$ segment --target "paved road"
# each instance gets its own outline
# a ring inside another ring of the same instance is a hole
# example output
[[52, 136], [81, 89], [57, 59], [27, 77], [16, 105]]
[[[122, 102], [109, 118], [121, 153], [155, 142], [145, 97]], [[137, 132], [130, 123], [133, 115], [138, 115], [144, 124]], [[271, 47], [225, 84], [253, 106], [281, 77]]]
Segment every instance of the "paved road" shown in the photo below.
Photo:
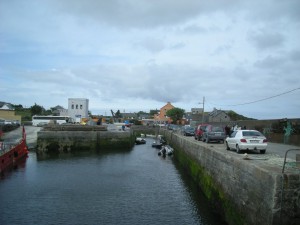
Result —
[[[263, 155], [258, 153], [254, 151], [248, 151], [247, 154], [257, 156], [258, 155], [266, 157], [270, 156], [277, 155], [283, 158], [284, 158], [287, 150], [292, 149], [298, 149], [298, 151], [289, 151], [287, 158], [294, 159], [295, 161], [296, 157], [296, 154], [300, 154], [300, 146], [296, 146], [283, 144], [273, 143], [269, 142], [268, 145], [266, 153]], [[212, 146], [217, 149], [226, 151], [226, 147], [225, 144], [213, 143], [209, 143], [210, 146]], [[194, 137], [184, 137], [191, 139], [196, 142], [198, 142], [200, 141], [195, 140]], [[208, 143], [199, 142], [205, 145]], [[231, 151], [229, 152], [233, 152], [235, 151]]]

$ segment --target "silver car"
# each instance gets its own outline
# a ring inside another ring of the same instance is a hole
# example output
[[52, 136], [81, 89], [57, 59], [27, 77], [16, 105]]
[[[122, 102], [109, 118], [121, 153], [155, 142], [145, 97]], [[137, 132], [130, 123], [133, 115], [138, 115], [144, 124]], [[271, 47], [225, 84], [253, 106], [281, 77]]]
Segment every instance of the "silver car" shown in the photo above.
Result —
[[235, 149], [237, 153], [241, 153], [241, 151], [246, 150], [254, 150], [258, 151], [262, 154], [266, 153], [267, 146], [267, 140], [265, 136], [263, 134], [256, 130], [235, 130], [230, 136], [226, 138], [225, 142], [227, 150], [234, 149]]

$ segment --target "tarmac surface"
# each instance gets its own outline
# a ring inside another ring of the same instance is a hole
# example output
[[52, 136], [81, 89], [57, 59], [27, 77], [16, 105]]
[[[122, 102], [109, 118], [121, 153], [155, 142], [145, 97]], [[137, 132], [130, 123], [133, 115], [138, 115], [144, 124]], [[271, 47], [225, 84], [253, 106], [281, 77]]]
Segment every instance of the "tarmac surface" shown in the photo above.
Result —
[[[300, 173], [300, 146], [289, 145], [285, 144], [275, 143], [268, 142], [268, 146], [265, 154], [261, 154], [256, 151], [245, 151], [240, 154], [236, 153], [236, 151], [232, 150], [226, 150], [226, 145], [223, 143], [207, 143], [200, 141], [195, 140], [194, 137], [183, 137], [189, 139], [194, 142], [198, 142], [202, 145], [206, 145], [209, 147], [222, 152], [229, 155], [239, 157], [242, 159], [249, 160], [253, 162], [262, 163], [265, 165], [271, 165], [275, 166], [281, 170], [282, 170], [284, 163], [284, 159], [287, 151], [293, 148], [293, 151], [289, 151], [286, 157], [286, 161], [285, 170], [287, 169], [293, 172]], [[297, 160], [296, 155], [299, 155]]]

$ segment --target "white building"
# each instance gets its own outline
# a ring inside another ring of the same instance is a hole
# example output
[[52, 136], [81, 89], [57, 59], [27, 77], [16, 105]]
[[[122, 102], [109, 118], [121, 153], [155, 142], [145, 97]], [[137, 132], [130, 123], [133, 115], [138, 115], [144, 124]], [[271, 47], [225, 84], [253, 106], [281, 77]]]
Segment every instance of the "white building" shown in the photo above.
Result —
[[89, 101], [88, 99], [80, 98], [69, 98], [68, 101], [68, 115], [73, 118], [75, 122], [80, 122], [82, 118], [88, 118], [88, 113]]

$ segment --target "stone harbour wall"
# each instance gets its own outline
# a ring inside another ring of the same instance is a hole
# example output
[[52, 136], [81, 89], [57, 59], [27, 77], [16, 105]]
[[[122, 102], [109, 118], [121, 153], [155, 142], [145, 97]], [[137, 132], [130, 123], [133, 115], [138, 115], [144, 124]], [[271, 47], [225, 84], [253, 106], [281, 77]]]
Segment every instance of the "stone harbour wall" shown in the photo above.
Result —
[[168, 142], [175, 150], [174, 157], [198, 185], [215, 208], [229, 225], [287, 225], [300, 224], [300, 177], [299, 168], [295, 168], [287, 169], [286, 173], [282, 174], [282, 165], [275, 164], [270, 160], [263, 160], [262, 155], [253, 155], [254, 160], [247, 160], [243, 159], [243, 155], [230, 151], [226, 151], [223, 144], [208, 144], [194, 141], [193, 138], [188, 138], [171, 131], [165, 130], [160, 130], [161, 134], [164, 135]]
[[77, 152], [90, 151], [98, 151], [112, 149], [130, 149], [134, 144], [135, 137], [133, 137], [132, 132], [106, 131], [82, 131], [78, 130], [74, 131], [56, 130], [42, 130], [37, 133], [37, 143], [36, 150], [37, 154], [40, 158], [47, 155], [53, 155], [63, 153]]

